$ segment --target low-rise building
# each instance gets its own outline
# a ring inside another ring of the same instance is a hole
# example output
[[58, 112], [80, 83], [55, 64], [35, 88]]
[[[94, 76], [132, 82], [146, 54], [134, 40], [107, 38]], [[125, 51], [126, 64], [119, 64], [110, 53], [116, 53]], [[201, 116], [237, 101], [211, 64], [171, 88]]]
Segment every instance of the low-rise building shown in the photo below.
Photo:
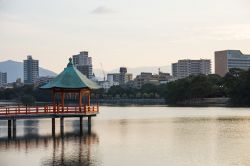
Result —
[[106, 90], [104, 91], [108, 91], [108, 89], [109, 89], [113, 86], [117, 86], [120, 84], [118, 82], [114, 82], [104, 81], [99, 81], [98, 84], [104, 89]]
[[141, 74], [136, 77], [133, 81], [133, 82], [134, 83], [130, 83], [130, 87], [133, 84], [133, 87], [137, 88], [141, 88], [143, 85], [148, 84], [158, 85], [167, 83], [171, 81], [172, 77], [169, 73], [158, 72], [160, 73], [158, 74], [154, 74], [147, 72], [142, 72]]
[[107, 74], [107, 81], [112, 82], [118, 83], [119, 84], [120, 77], [120, 73], [111, 73]]
[[44, 77], [40, 77], [36, 79], [35, 84], [36, 87], [39, 87], [48, 83], [54, 79], [56, 77], [48, 76], [42, 76]]
[[13, 83], [14, 87], [20, 87], [24, 85], [21, 80], [21, 78], [17, 78], [16, 80], [17, 81]]
[[119, 83], [119, 85], [125, 85], [125, 84], [133, 79], [133, 75], [129, 73], [127, 73], [127, 68], [125, 67], [120, 67], [120, 72], [118, 73], [109, 73], [107, 76], [107, 80], [112, 83], [112, 82]]
[[183, 59], [185, 60], [178, 60], [178, 62], [172, 64], [172, 74], [175, 78], [179, 79], [187, 77], [191, 75], [197, 75], [202, 74], [206, 75], [211, 74], [211, 60], [207, 59], [193, 60], [187, 59]]

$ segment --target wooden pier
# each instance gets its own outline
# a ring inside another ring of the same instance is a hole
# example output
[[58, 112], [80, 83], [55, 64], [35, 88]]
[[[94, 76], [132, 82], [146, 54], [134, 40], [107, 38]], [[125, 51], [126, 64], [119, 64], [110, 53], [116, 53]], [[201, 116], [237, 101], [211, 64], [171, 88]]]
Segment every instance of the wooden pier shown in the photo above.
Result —
[[66, 118], [79, 117], [80, 123], [80, 129], [84, 128], [82, 124], [83, 118], [87, 118], [88, 122], [88, 131], [90, 134], [91, 130], [91, 118], [95, 116], [99, 113], [99, 106], [98, 104], [94, 106], [85, 106], [81, 107], [75, 106], [66, 106], [63, 108], [60, 106], [56, 106], [56, 110], [55, 107], [51, 105], [47, 105], [42, 107], [37, 106], [33, 107], [22, 106], [2, 107], [0, 107], [0, 120], [4, 120], [8, 121], [8, 137], [16, 137], [16, 121], [20, 119], [35, 119], [50, 118], [51, 120], [52, 135], [54, 136], [55, 134], [55, 121], [56, 119], [60, 119], [60, 130], [62, 134], [64, 131], [64, 118]]

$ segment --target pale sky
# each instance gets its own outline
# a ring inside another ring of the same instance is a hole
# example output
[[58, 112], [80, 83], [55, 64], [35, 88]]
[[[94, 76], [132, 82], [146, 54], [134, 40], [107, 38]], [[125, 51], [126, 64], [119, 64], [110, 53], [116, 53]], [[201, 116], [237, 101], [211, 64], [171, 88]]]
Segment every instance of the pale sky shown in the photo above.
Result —
[[179, 59], [198, 59], [203, 58], [214, 59], [214, 51], [228, 49], [239, 49], [246, 54], [250, 54], [250, 0], [0, 0], [0, 61], [11, 59], [18, 61], [22, 61], [28, 55], [32, 55], [34, 59], [40, 59], [40, 66], [58, 72], [62, 71], [66, 65], [69, 57], [83, 50], [88, 51], [93, 60], [94, 68], [100, 68], [100, 62], [106, 71], [111, 70], [120, 66], [134, 67], [147, 66], [164, 66], [169, 65]]

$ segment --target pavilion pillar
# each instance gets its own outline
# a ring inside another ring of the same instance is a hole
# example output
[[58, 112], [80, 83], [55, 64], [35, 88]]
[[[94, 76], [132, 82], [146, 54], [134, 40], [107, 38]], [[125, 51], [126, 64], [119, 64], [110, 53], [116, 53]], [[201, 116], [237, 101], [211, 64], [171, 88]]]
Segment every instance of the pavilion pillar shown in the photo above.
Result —
[[53, 110], [54, 114], [56, 111], [56, 100], [55, 102], [56, 98], [56, 94], [54, 88], [52, 94]]
[[81, 113], [82, 109], [82, 91], [80, 89], [79, 94], [79, 110]]
[[88, 91], [88, 98], [87, 103], [88, 101], [88, 106], [90, 106], [90, 91]]
[[62, 108], [62, 112], [64, 112], [64, 98], [65, 94], [64, 96], [64, 91], [61, 91], [61, 102]]
[[84, 133], [83, 132], [83, 117], [81, 115], [80, 120], [80, 134]]

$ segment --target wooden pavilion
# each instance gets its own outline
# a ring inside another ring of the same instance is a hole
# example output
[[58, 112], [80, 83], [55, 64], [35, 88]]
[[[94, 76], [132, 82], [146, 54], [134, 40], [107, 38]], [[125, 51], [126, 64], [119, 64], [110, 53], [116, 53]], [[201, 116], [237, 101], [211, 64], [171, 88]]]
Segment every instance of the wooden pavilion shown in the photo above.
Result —
[[[52, 93], [53, 111], [59, 113], [63, 113], [68, 110], [69, 107], [65, 107], [65, 94], [69, 93], [71, 94], [73, 93], [78, 95], [79, 99], [78, 98], [79, 103], [78, 107], [79, 111], [84, 113], [91, 112], [95, 112], [95, 107], [91, 107], [90, 104], [90, 98], [91, 90], [100, 88], [96, 83], [90, 80], [78, 70], [75, 68], [72, 62], [72, 58], [70, 58], [67, 67], [55, 78], [50, 82], [43, 86], [39, 88], [44, 89], [48, 89], [52, 90]], [[59, 106], [56, 102], [56, 94], [60, 94], [61, 101]], [[87, 96], [87, 103], [82, 103], [83, 96]]]

